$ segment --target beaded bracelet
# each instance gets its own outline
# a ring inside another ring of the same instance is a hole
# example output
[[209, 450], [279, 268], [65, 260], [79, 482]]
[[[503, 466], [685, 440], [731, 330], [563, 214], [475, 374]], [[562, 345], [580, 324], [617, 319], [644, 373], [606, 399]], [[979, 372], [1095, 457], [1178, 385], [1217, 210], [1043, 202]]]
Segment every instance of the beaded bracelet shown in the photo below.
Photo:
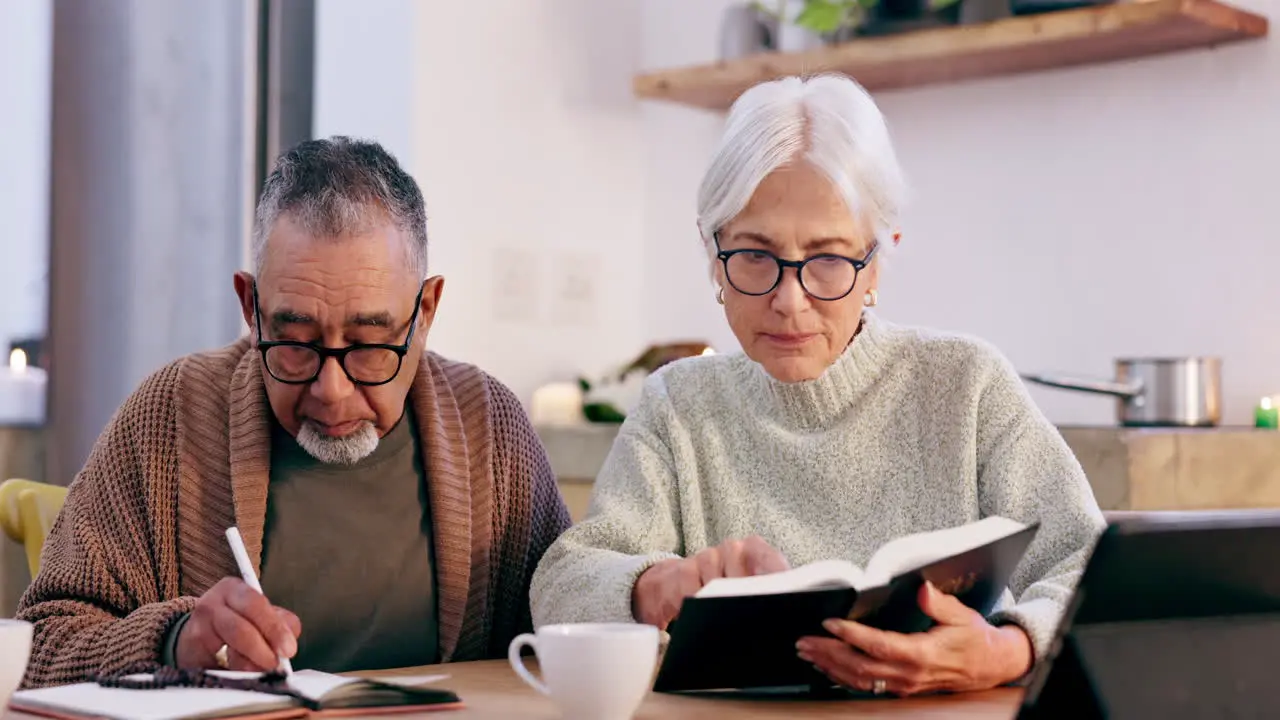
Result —
[[[301, 702], [310, 709], [319, 710], [318, 703], [288, 686], [286, 674], [275, 672], [269, 672], [255, 678], [230, 678], [200, 670], [181, 669], [167, 666], [149, 666], [144, 669], [139, 666], [96, 678], [96, 683], [104, 687], [139, 690], [162, 689], [171, 687], [229, 689], [264, 693], [291, 697]], [[148, 677], [129, 677], [145, 673]]]

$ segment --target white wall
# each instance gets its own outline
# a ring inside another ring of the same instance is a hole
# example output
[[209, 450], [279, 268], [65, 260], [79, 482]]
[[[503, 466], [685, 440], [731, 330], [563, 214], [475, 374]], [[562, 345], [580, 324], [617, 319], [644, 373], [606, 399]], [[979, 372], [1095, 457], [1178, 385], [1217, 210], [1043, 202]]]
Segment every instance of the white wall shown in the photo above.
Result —
[[414, 0], [316, 0], [315, 79], [313, 134], [317, 137], [346, 134], [378, 140], [405, 165], [412, 166], [414, 159], [413, 97], [414, 69]]
[[417, 44], [416, 164], [428, 202], [437, 269], [447, 277], [442, 316], [432, 334], [440, 350], [484, 365], [527, 398], [535, 385], [582, 370], [593, 372], [627, 361], [644, 348], [644, 289], [642, 271], [644, 159], [639, 120], [628, 84], [639, 57], [639, 0], [506, 0], [484, 3], [419, 5]]
[[5, 262], [0, 263], [0, 345], [7, 363], [7, 345], [13, 338], [42, 335], [46, 326], [47, 304], [49, 160], [52, 16], [50, 0], [20, 0], [16, 2], [0, 2], [0, 178], [0, 216], [3, 220], [0, 247]]
[[[1252, 423], [1252, 408], [1261, 395], [1280, 392], [1280, 207], [1277, 176], [1280, 158], [1280, 37], [1259, 42], [1114, 64], [879, 95], [915, 191], [904, 225], [904, 242], [883, 280], [882, 314], [894, 320], [974, 333], [993, 341], [1024, 371], [1065, 370], [1108, 376], [1114, 356], [1212, 354], [1223, 356], [1226, 422]], [[646, 246], [652, 270], [668, 255], [690, 255], [693, 192], [715, 132], [708, 112], [655, 106], [645, 109], [649, 171]], [[645, 67], [714, 60], [718, 8], [673, 0], [646, 2]], [[681, 270], [676, 292], [662, 293], [649, 321], [653, 329], [716, 326], [709, 288], [695, 283], [694, 272]], [[1033, 394], [1053, 420], [1064, 423], [1114, 423], [1114, 404], [1105, 398], [1034, 387]], [[1240, 5], [1273, 15], [1277, 5], [1267, 0], [1241, 0]]]
[[[1259, 395], [1280, 392], [1280, 296], [1275, 167], [1280, 166], [1280, 39], [1137, 61], [881, 94], [914, 192], [902, 247], [885, 276], [882, 313], [891, 319], [978, 334], [1000, 346], [1019, 368], [1109, 375], [1114, 356], [1213, 353], [1225, 360], [1226, 421], [1246, 422]], [[635, 0], [601, 3], [584, 0], [515, 0], [467, 5], [380, 0], [373, 8], [399, 7], [375, 26], [347, 18], [340, 33], [321, 33], [320, 56], [331, 57], [337, 34], [346, 38], [342, 64], [321, 60], [317, 129], [364, 127], [404, 145], [402, 117], [410, 117], [411, 167], [425, 186], [435, 268], [450, 278], [433, 347], [487, 367], [525, 396], [543, 380], [622, 359], [649, 341], [700, 336], [727, 350], [736, 346], [713, 299], [694, 228], [694, 191], [723, 119], [714, 113], [630, 98], [631, 72], [715, 60], [720, 13], [730, 0]], [[575, 256], [597, 267], [589, 294], [599, 301], [593, 315], [578, 323], [556, 322], [555, 294], [567, 283], [561, 269]], [[1107, 398], [1032, 388], [1051, 418], [1062, 423], [1112, 423], [1115, 409]], [[413, 45], [412, 80], [401, 65], [382, 70], [359, 62], [371, 53], [404, 56], [387, 44]], [[342, 66], [361, 103], [325, 102], [324, 80]], [[407, 81], [413, 89], [413, 110], [405, 111], [397, 90]], [[1240, 0], [1263, 12], [1275, 7], [1267, 0]], [[322, 0], [321, 16], [335, 12], [336, 0]]]
[[[1280, 392], [1280, 243], [1276, 171], [1280, 163], [1280, 38], [1259, 42], [1106, 66], [887, 95], [883, 104], [894, 125], [903, 161], [914, 179], [917, 201], [906, 226], [910, 237], [886, 293], [894, 317], [977, 332], [996, 342], [1023, 370], [1070, 369], [1104, 376], [1116, 356], [1208, 354], [1223, 356], [1226, 422], [1249, 423], [1259, 396]], [[1062, 422], [1113, 422], [1114, 406], [1103, 398], [1038, 388], [1034, 393], [1049, 414]], [[1241, 5], [1272, 13], [1277, 6], [1267, 0], [1242, 0]]]
[[630, 97], [629, 80], [639, 61], [640, 0], [505, 0], [483, 3], [418, 3], [390, 0], [359, 4], [322, 0], [318, 6], [316, 133], [351, 132], [385, 140], [420, 181], [426, 195], [432, 271], [446, 276], [444, 300], [428, 345], [445, 355], [477, 363], [511, 385], [526, 401], [537, 384], [623, 363], [645, 344], [642, 272], [644, 160], [638, 104]]
[[[707, 261], [696, 226], [696, 190], [722, 127], [723, 115], [668, 103], [647, 101], [639, 103], [644, 121], [645, 158], [645, 254], [647, 318], [646, 326], [650, 335], [705, 338], [723, 352], [740, 348], [715, 300]], [[706, 63], [717, 60], [718, 29], [723, 9], [735, 3], [731, 0], [646, 0], [643, 29], [644, 51], [640, 70], [654, 70]]]

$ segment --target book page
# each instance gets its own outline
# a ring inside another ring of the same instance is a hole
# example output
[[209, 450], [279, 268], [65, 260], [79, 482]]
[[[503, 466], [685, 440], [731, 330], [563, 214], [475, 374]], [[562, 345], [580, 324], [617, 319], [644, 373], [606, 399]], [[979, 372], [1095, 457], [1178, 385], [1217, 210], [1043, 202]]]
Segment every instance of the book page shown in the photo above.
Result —
[[782, 572], [739, 578], [719, 578], [708, 583], [694, 596], [700, 598], [775, 594], [838, 587], [856, 587], [863, 573], [857, 566], [842, 560], [823, 560]]
[[10, 703], [16, 708], [28, 707], [63, 715], [121, 720], [190, 720], [252, 714], [291, 707], [295, 702], [292, 698], [270, 694], [237, 690], [175, 687], [143, 690], [103, 687], [94, 682], [22, 691], [14, 694]]
[[884, 584], [897, 574], [983, 546], [1023, 530], [1026, 526], [1021, 523], [998, 516], [991, 516], [976, 522], [956, 527], [904, 536], [888, 542], [875, 552], [868, 563], [860, 589]]
[[361, 678], [353, 677], [346, 677], [313, 670], [300, 670], [290, 674], [287, 681], [290, 687], [307, 697], [317, 701], [337, 688], [354, 683], [360, 682]]
[[371, 675], [367, 677], [347, 677], [311, 670], [294, 671], [289, 677], [288, 682], [293, 689], [314, 700], [331, 699], [335, 691], [358, 696], [361, 684], [370, 680], [393, 686], [411, 688], [424, 686], [443, 680], [448, 675], [426, 675], [375, 677]]
[[[444, 680], [449, 675], [404, 675], [381, 677], [370, 675], [363, 677], [337, 675], [315, 670], [299, 670], [289, 675], [287, 682], [292, 689], [313, 700], [319, 701], [337, 690], [357, 685], [366, 680], [373, 680], [384, 684], [409, 688], [425, 686]], [[259, 679], [263, 673], [252, 671], [210, 670], [209, 674], [231, 679]], [[355, 687], [354, 692], [358, 694], [359, 690]]]
[[[360, 678], [341, 676], [314, 670], [301, 670], [288, 674], [287, 683], [292, 689], [313, 700], [319, 700], [326, 694], [339, 687], [360, 681]], [[211, 669], [205, 672], [211, 675], [234, 680], [258, 680], [265, 674], [257, 671], [215, 670]]]
[[384, 677], [369, 676], [367, 679], [374, 680], [381, 683], [403, 687], [415, 688], [435, 684], [450, 677], [446, 674], [438, 674], [434, 675], [400, 675]]

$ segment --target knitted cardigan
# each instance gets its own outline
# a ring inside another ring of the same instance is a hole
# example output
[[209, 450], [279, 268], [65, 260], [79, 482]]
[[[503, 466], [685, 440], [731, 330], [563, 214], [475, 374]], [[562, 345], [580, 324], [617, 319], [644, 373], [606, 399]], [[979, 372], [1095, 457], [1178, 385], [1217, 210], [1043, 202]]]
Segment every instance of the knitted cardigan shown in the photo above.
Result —
[[[219, 350], [187, 356], [153, 373], [126, 401], [106, 427], [74, 482], [44, 548], [40, 572], [20, 601], [18, 617], [35, 624], [34, 646], [24, 682], [27, 687], [67, 683], [160, 661], [166, 633], [220, 578], [239, 574], [223, 533], [232, 524], [239, 528], [255, 568], [259, 570], [269, 482], [270, 417], [259, 356], [247, 338]], [[544, 451], [517, 398], [498, 381], [474, 367], [425, 352], [407, 399], [417, 416], [434, 534], [441, 658], [446, 662], [505, 656], [508, 641], [531, 626], [527, 587], [540, 556], [571, 522]]]

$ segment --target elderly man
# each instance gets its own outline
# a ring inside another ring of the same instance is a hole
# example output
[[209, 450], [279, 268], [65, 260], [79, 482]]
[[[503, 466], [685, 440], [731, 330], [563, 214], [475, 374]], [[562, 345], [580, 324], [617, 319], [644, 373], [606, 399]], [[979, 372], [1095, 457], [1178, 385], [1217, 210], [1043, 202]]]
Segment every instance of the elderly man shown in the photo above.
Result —
[[[272, 669], [288, 657], [296, 667], [340, 672], [503, 656], [511, 638], [530, 627], [528, 588], [537, 561], [570, 521], [543, 450], [516, 397], [484, 372], [423, 350], [444, 286], [442, 277], [427, 277], [424, 200], [415, 181], [379, 145], [338, 138], [305, 142], [284, 154], [263, 188], [254, 228], [255, 274], [238, 273], [233, 282], [251, 334], [223, 349], [184, 357], [147, 378], [111, 420], [76, 479], [44, 551], [42, 569], [21, 602], [19, 617], [35, 623], [35, 644], [26, 680], [27, 686], [57, 684], [167, 664], [188, 668]], [[237, 526], [261, 580], [261, 595], [242, 581], [224, 531]]]

